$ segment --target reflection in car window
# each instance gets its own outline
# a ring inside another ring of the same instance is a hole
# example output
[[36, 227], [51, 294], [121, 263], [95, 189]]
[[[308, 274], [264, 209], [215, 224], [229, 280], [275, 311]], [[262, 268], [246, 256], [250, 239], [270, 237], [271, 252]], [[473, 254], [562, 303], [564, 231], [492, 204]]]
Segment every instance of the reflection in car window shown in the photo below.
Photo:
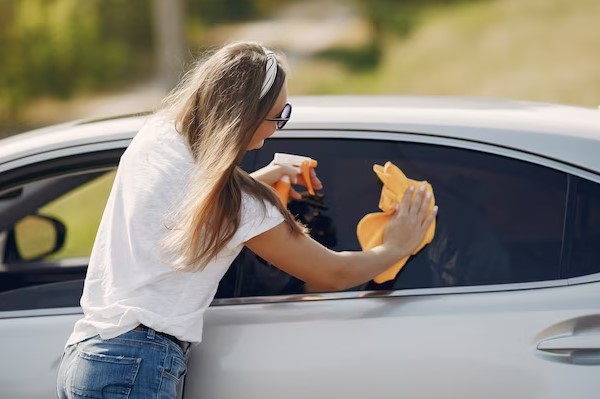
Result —
[[[289, 204], [294, 214], [311, 219], [314, 238], [336, 250], [360, 250], [355, 229], [360, 219], [368, 213], [379, 211], [378, 206], [381, 184], [372, 169], [373, 165], [391, 161], [403, 170], [409, 178], [428, 181], [433, 185], [439, 210], [435, 240], [416, 256], [412, 257], [395, 280], [381, 285], [372, 282], [358, 289], [386, 289], [421, 288], [497, 284], [550, 280], [560, 278], [560, 258], [566, 190], [566, 175], [557, 171], [509, 158], [468, 150], [424, 144], [362, 140], [322, 139], [273, 139], [266, 141], [257, 158], [258, 168], [271, 160], [274, 152], [287, 152], [309, 156], [319, 160], [318, 173], [325, 186], [321, 203], [293, 202]], [[272, 293], [258, 290], [247, 295], [261, 295]], [[257, 286], [256, 282], [249, 280], [243, 284]], [[259, 274], [253, 272], [251, 279], [258, 278]]]
[[571, 250], [570, 272], [569, 277], [577, 277], [600, 272], [600, 184], [586, 180], [580, 179], [577, 184], [578, 189], [575, 204], [575, 215], [573, 237], [573, 242]]

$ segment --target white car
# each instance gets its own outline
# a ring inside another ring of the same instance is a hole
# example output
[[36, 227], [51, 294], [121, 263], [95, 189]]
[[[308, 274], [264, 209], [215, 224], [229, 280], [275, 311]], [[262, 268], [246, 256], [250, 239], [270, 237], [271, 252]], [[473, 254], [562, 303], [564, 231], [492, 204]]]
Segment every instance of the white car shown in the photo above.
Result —
[[[355, 226], [365, 214], [377, 211], [381, 185], [371, 167], [391, 160], [411, 178], [432, 183], [440, 210], [434, 241], [410, 260], [395, 280], [382, 284], [371, 282], [344, 292], [309, 293], [302, 283], [244, 250], [226, 275], [206, 316], [204, 341], [192, 349], [188, 372], [182, 384], [183, 398], [246, 399], [366, 398], [595, 398], [600, 390], [600, 110], [531, 102], [439, 97], [323, 97], [293, 98], [294, 118], [259, 150], [248, 153], [241, 166], [250, 171], [269, 163], [276, 151], [304, 155], [319, 160], [317, 171], [325, 186], [320, 196], [289, 203], [290, 210], [311, 227], [313, 238], [336, 250], [359, 250]], [[89, 252], [119, 158], [146, 116], [74, 122], [0, 140], [0, 398], [55, 398], [55, 377], [63, 346], [81, 312], [78, 305]]]

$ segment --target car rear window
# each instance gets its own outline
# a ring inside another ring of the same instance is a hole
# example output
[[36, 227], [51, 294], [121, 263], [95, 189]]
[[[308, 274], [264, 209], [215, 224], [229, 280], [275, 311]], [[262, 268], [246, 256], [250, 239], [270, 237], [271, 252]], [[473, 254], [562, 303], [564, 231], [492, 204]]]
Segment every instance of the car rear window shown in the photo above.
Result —
[[573, 236], [569, 277], [577, 277], [595, 273], [600, 273], [600, 184], [580, 178], [577, 184], [577, 192], [575, 204]]

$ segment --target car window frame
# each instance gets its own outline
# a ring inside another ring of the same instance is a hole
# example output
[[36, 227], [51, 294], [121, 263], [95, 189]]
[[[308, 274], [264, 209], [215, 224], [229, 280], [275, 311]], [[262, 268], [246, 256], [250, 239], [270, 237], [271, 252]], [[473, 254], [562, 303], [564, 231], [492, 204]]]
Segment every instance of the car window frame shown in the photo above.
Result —
[[[478, 151], [507, 157], [547, 167], [600, 184], [600, 175], [570, 164], [539, 155], [510, 148], [481, 142], [417, 133], [389, 131], [351, 130], [303, 130], [299, 129], [291, 130], [278, 131], [270, 140], [290, 138], [346, 138], [370, 140], [385, 140], [440, 145]], [[562, 279], [543, 282], [534, 282], [480, 286], [444, 287], [387, 291], [362, 291], [283, 295], [264, 297], [238, 297], [215, 299], [210, 306], [225, 306], [249, 304], [259, 304], [322, 300], [331, 300], [388, 297], [397, 297], [489, 292], [547, 288], [598, 282], [600, 278], [600, 273], [568, 279]], [[23, 184], [50, 175], [53, 169], [46, 167], [57, 161], [64, 166], [69, 166], [60, 161], [64, 159], [74, 160], [80, 157], [86, 157], [106, 151], [124, 151], [131, 140], [127, 139], [76, 146], [32, 155], [0, 164], [0, 194]], [[5, 318], [81, 313], [80, 306], [71, 308], [50, 308], [0, 312], [0, 319]], [[572, 195], [570, 185], [566, 195]], [[253, 161], [253, 170], [262, 165], [256, 165]], [[241, 276], [237, 272], [236, 285]], [[118, 162], [110, 164], [116, 166]], [[83, 168], [81, 164], [77, 167]]]

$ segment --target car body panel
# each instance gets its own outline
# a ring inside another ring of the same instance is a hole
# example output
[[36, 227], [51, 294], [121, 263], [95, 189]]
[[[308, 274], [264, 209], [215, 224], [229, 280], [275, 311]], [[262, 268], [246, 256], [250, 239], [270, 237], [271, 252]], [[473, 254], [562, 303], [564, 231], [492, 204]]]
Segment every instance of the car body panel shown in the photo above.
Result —
[[277, 398], [336, 397], [359, 398], [375, 395], [384, 398], [480, 397], [497, 398], [515, 397], [530, 398], [586, 398], [600, 388], [600, 379], [596, 378], [600, 359], [598, 352], [592, 365], [573, 364], [584, 360], [537, 351], [536, 345], [544, 339], [566, 335], [592, 335], [595, 331], [576, 331], [591, 318], [598, 329], [598, 283], [581, 286], [479, 294], [471, 293], [413, 296], [408, 292], [399, 297], [261, 304], [211, 308], [207, 315], [204, 343], [194, 349], [184, 391], [216, 399], [233, 397], [260, 398]]
[[34, 399], [56, 397], [56, 377], [62, 351], [75, 323], [81, 316], [81, 309], [53, 309], [52, 312], [42, 312], [37, 315], [35, 311], [21, 312], [2, 312], [0, 334], [2, 345], [3, 355], [0, 364], [0, 397], [7, 398]]
[[[431, 398], [449, 394], [466, 398], [519, 396], [525, 398], [590, 398], [589, 393], [600, 388], [600, 379], [596, 378], [600, 361], [600, 353], [553, 354], [536, 350], [538, 344], [550, 338], [597, 336], [600, 332], [598, 304], [600, 282], [572, 286], [480, 293], [434, 293], [430, 290], [407, 290], [388, 296], [384, 294], [347, 293], [355, 297], [337, 298], [330, 294], [297, 296], [282, 302], [275, 296], [262, 303], [211, 306], [206, 315], [203, 343], [193, 346], [185, 383], [184, 398], [204, 397], [219, 398], [244, 397], [248, 398], [363, 397], [374, 392], [381, 398], [394, 398], [403, 395], [413, 398]], [[0, 334], [7, 364], [0, 365], [0, 385], [4, 397], [42, 398], [54, 385], [60, 353], [75, 321], [81, 317], [79, 309], [63, 309], [59, 311], [28, 311], [2, 315]], [[35, 362], [23, 354], [23, 347], [36, 354]], [[36, 375], [36, 383], [31, 385], [31, 375]]]

